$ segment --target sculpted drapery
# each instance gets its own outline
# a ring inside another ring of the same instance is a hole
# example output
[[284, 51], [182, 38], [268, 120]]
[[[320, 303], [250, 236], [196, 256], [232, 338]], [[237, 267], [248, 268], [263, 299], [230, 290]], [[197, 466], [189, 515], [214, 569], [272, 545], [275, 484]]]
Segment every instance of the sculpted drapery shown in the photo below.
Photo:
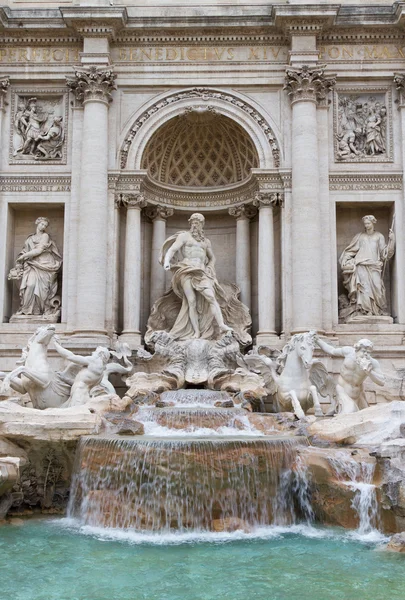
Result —
[[386, 315], [386, 292], [383, 279], [383, 272], [384, 264], [394, 255], [395, 241], [394, 234], [390, 230], [388, 246], [382, 233], [374, 231], [375, 217], [368, 215], [362, 218], [366, 230], [356, 235], [342, 253], [339, 260], [343, 275], [343, 283], [348, 293], [351, 314], [366, 315]]
[[249, 344], [251, 339], [247, 330], [251, 323], [248, 309], [238, 300], [238, 287], [231, 284], [220, 285], [216, 277], [215, 268], [215, 260], [209, 240], [200, 232], [196, 232], [202, 225], [203, 221], [196, 219], [192, 222], [193, 215], [190, 219], [192, 226], [192, 232], [178, 232], [166, 240], [161, 251], [160, 263], [171, 270], [173, 274], [170, 290], [154, 304], [148, 323], [148, 329], [144, 340], [148, 343], [154, 331], [163, 330], [169, 332], [174, 339], [181, 341], [193, 338], [216, 339], [228, 331], [233, 331], [235, 336], [241, 344]]
[[58, 289], [58, 273], [62, 264], [62, 258], [54, 242], [46, 232], [49, 222], [46, 218], [41, 217], [36, 221], [37, 231], [26, 239], [22, 250], [17, 258], [15, 267], [10, 271], [9, 279], [21, 279], [20, 290], [20, 306], [16, 315], [52, 315], [59, 309], [60, 302], [56, 297]]

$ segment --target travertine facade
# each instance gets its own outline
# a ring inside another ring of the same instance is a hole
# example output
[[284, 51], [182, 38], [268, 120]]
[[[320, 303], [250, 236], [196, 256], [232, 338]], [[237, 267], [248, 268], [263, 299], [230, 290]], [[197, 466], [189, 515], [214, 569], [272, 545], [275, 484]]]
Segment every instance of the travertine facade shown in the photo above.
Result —
[[[38, 328], [38, 314], [31, 320], [13, 318], [21, 306], [18, 284], [7, 277], [39, 217], [48, 219], [47, 233], [64, 260], [52, 281], [60, 301], [60, 322], [55, 326], [66, 347], [87, 353], [117, 337], [134, 348], [142, 343], [152, 305], [170, 285], [170, 277], [157, 263], [163, 240], [188, 227], [187, 220], [194, 211], [205, 215], [205, 229], [215, 251], [218, 281], [238, 284], [242, 300], [251, 310], [255, 342], [281, 348], [292, 334], [315, 329], [334, 345], [351, 346], [362, 337], [370, 339], [382, 368], [393, 373], [405, 365], [405, 224], [403, 179], [405, 155], [405, 9], [401, 2], [315, 2], [295, 0], [275, 4], [222, 1], [151, 1], [58, 0], [54, 2], [2, 1], [0, 42], [0, 369], [11, 370], [28, 336]], [[371, 268], [386, 306], [356, 320], [347, 318], [347, 278], [338, 259], [361, 231], [362, 218], [370, 214], [378, 220], [375, 228], [387, 242], [392, 228], [396, 245], [380, 254]], [[338, 374], [340, 360], [330, 357], [328, 367]], [[376, 388], [374, 399], [384, 399]]]

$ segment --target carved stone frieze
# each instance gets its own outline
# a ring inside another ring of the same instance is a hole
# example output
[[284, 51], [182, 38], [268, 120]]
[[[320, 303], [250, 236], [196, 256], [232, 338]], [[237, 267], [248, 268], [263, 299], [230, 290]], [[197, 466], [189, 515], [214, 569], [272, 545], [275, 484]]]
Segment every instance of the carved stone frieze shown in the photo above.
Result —
[[329, 189], [335, 191], [358, 190], [402, 190], [403, 182], [402, 174], [387, 174], [376, 173], [372, 174], [331, 174], [329, 177]]
[[270, 207], [274, 208], [278, 206], [283, 206], [283, 195], [279, 192], [257, 192], [253, 201], [253, 205], [259, 209], [265, 207]]
[[335, 160], [341, 162], [387, 162], [393, 160], [391, 92], [388, 88], [342, 88], [336, 91], [334, 101], [334, 126]]
[[145, 213], [147, 217], [152, 221], [157, 220], [155, 219], [165, 220], [170, 217], [174, 215], [174, 209], [160, 205], [150, 205], [146, 207]]
[[67, 134], [68, 107], [65, 89], [33, 89], [12, 90], [11, 101], [11, 122], [10, 151], [9, 156], [10, 164], [35, 164], [39, 162], [46, 162], [52, 164], [66, 164], [67, 146], [66, 140]]
[[71, 188], [71, 176], [31, 176], [9, 175], [0, 177], [0, 192], [10, 192], [14, 193], [29, 192], [69, 192]]
[[257, 211], [256, 207], [251, 204], [243, 204], [243, 205], [232, 207], [228, 209], [228, 213], [232, 216], [237, 220], [242, 219], [251, 219], [256, 215]]
[[112, 102], [112, 97], [111, 92], [116, 89], [115, 81], [116, 77], [112, 68], [108, 68], [93, 66], [88, 67], [76, 67], [74, 77], [67, 77], [66, 79], [68, 88], [72, 91], [76, 99], [80, 103], [84, 103], [88, 101], [99, 101], [107, 103]]
[[326, 65], [320, 65], [314, 66], [304, 65], [301, 67], [295, 68], [289, 67], [286, 71], [286, 78], [284, 87], [292, 103], [299, 101], [308, 101], [319, 102], [325, 99], [327, 95], [336, 83], [335, 77], [325, 76], [324, 71]]
[[194, 98], [206, 100], [215, 99], [223, 101], [232, 104], [236, 106], [248, 114], [254, 119], [264, 132], [272, 150], [275, 168], [280, 166], [280, 151], [277, 141], [270, 125], [258, 111], [246, 102], [235, 96], [228, 93], [217, 91], [213, 89], [197, 87], [189, 90], [175, 93], [164, 98], [153, 104], [138, 117], [126, 138], [122, 147], [120, 164], [121, 168], [125, 168], [127, 163], [128, 156], [131, 145], [136, 135], [145, 122], [154, 114], [170, 105], [183, 100]]

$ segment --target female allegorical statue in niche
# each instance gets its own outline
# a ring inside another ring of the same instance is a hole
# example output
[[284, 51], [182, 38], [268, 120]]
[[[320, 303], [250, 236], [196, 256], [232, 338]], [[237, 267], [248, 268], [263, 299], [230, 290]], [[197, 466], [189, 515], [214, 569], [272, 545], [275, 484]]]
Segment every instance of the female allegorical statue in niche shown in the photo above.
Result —
[[8, 279], [21, 280], [20, 289], [20, 306], [16, 314], [17, 316], [32, 315], [47, 317], [51, 320], [55, 320], [59, 315], [60, 300], [57, 296], [58, 286], [57, 276], [62, 264], [62, 258], [55, 244], [46, 231], [49, 224], [48, 218], [40, 217], [36, 220], [36, 233], [29, 236], [26, 240], [23, 248], [17, 258], [15, 267], [10, 271]]
[[387, 245], [382, 233], [375, 231], [376, 218], [372, 215], [367, 215], [362, 218], [364, 226], [364, 232], [357, 234], [341, 255], [339, 261], [342, 269], [344, 285], [348, 292], [349, 304], [341, 310], [341, 318], [363, 318], [369, 316], [386, 315], [386, 294], [383, 279], [384, 266], [394, 253], [395, 247], [395, 236], [390, 228]]

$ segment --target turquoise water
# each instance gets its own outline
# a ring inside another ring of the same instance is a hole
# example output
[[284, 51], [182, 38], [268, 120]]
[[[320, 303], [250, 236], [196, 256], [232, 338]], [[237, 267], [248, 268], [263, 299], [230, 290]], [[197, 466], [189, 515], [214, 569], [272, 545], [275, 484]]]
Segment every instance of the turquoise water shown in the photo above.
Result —
[[405, 556], [380, 551], [375, 541], [359, 541], [343, 531], [296, 526], [288, 529], [270, 528], [251, 534], [207, 534], [199, 536], [167, 536], [163, 539], [122, 532], [111, 532], [76, 528], [66, 520], [30, 520], [19, 526], [6, 525], [0, 528], [0, 600], [331, 600], [403, 600], [405, 596]]

